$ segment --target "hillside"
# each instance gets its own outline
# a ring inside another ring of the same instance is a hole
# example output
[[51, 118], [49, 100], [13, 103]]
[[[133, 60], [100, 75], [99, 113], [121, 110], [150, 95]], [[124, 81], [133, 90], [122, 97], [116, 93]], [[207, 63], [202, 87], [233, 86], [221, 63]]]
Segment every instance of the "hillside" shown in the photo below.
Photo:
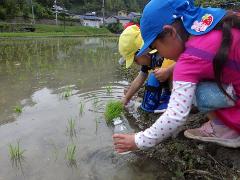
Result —
[[[32, 6], [33, 4], [34, 14], [36, 18], [54, 18], [54, 16], [51, 9], [54, 3], [54, 0], [0, 0], [0, 20], [4, 20], [13, 18], [17, 16], [21, 16], [27, 18], [32, 16]], [[95, 11], [99, 15], [101, 14], [103, 2], [104, 0], [57, 0], [57, 5], [66, 8], [71, 13], [82, 14], [88, 12]], [[133, 11], [137, 12], [141, 12], [145, 5], [149, 0], [105, 0], [105, 9], [106, 16], [110, 15], [115, 14], [120, 10], [125, 10], [128, 12]], [[202, 0], [197, 0], [194, 2], [198, 5], [211, 6], [221, 6], [226, 7], [227, 2], [227, 8], [235, 8], [233, 9], [239, 8], [239, 0], [214, 0], [210, 1]], [[238, 7], [234, 3], [231, 6], [231, 2], [238, 2]]]
[[[0, 19], [4, 20], [13, 18], [17, 16], [22, 16], [26, 18], [31, 16], [32, 12], [32, 6], [33, 4], [34, 13], [37, 18], [52, 18], [53, 16], [51, 9], [54, 3], [54, 0], [33, 0], [31, 5], [31, 0], [0, 0]], [[57, 5], [65, 8], [71, 13], [83, 14], [84, 13], [94, 11], [100, 14], [102, 9], [103, 0], [57, 0]], [[142, 10], [144, 6], [149, 0], [130, 0], [132, 1], [126, 0], [105, 0], [105, 9], [106, 15], [116, 14], [118, 10], [134, 11], [138, 12]]]

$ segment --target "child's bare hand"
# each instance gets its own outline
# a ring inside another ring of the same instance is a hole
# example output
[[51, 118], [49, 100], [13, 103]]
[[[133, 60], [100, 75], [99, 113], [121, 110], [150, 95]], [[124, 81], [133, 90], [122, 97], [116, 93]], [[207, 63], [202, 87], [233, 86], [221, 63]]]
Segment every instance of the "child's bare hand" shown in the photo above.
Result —
[[114, 134], [113, 137], [114, 142], [114, 146], [115, 150], [119, 153], [122, 153], [128, 151], [132, 151], [137, 149], [137, 147], [135, 143], [135, 134]]
[[129, 100], [127, 100], [124, 96], [121, 100], [122, 104], [125, 106], [128, 104]]
[[155, 77], [161, 82], [165, 82], [169, 77], [170, 76], [170, 72], [168, 68], [157, 68], [159, 69], [155, 69], [154, 72]]

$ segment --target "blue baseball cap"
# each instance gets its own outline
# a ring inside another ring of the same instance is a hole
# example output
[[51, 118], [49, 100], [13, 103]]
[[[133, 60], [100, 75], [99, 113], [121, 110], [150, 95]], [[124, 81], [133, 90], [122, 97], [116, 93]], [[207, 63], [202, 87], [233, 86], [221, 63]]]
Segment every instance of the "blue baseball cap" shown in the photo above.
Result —
[[143, 11], [142, 17], [140, 21], [140, 28], [143, 40], [145, 41], [143, 46], [137, 55], [139, 56], [145, 53], [148, 49], [151, 44], [163, 30], [164, 25], [171, 25], [177, 19], [181, 19], [186, 30], [192, 35], [202, 35], [207, 33], [213, 29], [216, 25], [226, 14], [226, 10], [219, 8], [210, 8], [194, 7], [194, 0], [151, 0], [145, 7]]

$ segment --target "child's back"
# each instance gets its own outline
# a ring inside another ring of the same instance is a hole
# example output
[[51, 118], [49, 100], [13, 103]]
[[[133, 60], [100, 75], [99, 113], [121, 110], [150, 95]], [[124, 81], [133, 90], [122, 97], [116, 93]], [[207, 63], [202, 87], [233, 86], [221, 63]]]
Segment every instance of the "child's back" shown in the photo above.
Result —
[[[174, 81], [182, 81], [196, 83], [206, 80], [214, 80], [213, 62], [212, 62], [221, 44], [222, 38], [222, 31], [214, 30], [207, 34], [200, 36], [195, 36], [190, 39], [186, 44], [186, 48], [184, 52], [180, 57], [176, 65], [174, 72]], [[240, 97], [240, 30], [232, 29], [232, 44], [229, 53], [228, 59], [222, 73], [222, 82], [228, 84], [232, 84], [237, 96]], [[240, 114], [240, 99], [238, 99], [235, 106], [230, 108], [222, 109], [215, 111], [216, 115], [230, 127], [240, 131], [240, 124], [239, 120]]]
[[[217, 52], [221, 44], [222, 38], [222, 32], [217, 30], [213, 30], [213, 31], [207, 34], [200, 36], [195, 36], [191, 38], [186, 44], [186, 49], [177, 62], [176, 67], [174, 73], [174, 80], [183, 81], [187, 81], [196, 83], [205, 80], [214, 80], [213, 64], [212, 63], [213, 59]], [[229, 58], [223, 71], [223, 82], [227, 84], [233, 84], [235, 90], [238, 96], [240, 96], [240, 36], [240, 30], [232, 29], [232, 45], [229, 54]]]

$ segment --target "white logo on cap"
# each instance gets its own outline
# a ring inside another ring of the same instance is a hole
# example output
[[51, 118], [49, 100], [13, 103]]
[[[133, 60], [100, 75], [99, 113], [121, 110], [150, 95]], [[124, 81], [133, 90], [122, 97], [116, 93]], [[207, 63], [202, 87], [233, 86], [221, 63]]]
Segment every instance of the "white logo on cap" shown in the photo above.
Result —
[[191, 29], [196, 31], [197, 32], [202, 32], [206, 31], [206, 30], [210, 25], [211, 27], [211, 25], [213, 21], [213, 16], [210, 14], [206, 14], [202, 17], [201, 21], [194, 21], [193, 26], [192, 24]]

